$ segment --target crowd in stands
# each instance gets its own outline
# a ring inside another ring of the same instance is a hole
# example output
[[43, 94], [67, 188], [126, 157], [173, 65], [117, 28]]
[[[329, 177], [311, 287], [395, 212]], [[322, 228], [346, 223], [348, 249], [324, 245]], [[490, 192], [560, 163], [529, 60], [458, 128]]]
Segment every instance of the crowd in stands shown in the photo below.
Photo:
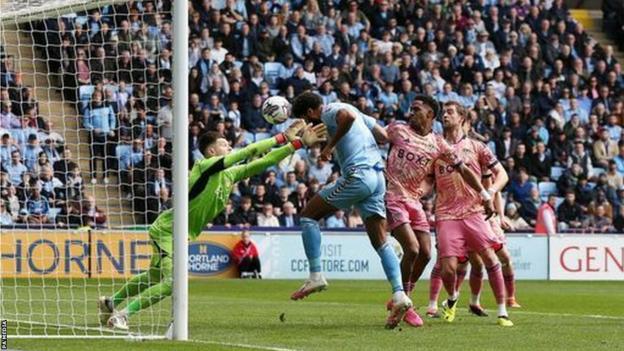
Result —
[[0, 225], [7, 226], [19, 225], [36, 226], [44, 226], [55, 225], [61, 227], [98, 226], [106, 223], [106, 215], [96, 206], [94, 197], [83, 194], [84, 188], [80, 168], [74, 161], [70, 149], [65, 147], [63, 136], [54, 131], [51, 120], [42, 116], [32, 87], [23, 84], [21, 73], [15, 69], [15, 58], [7, 53], [4, 46], [0, 45]]
[[[283, 131], [288, 123], [272, 126], [261, 117], [261, 103], [269, 96], [279, 94], [290, 100], [308, 88], [318, 92], [325, 103], [340, 101], [352, 104], [384, 125], [404, 118], [417, 92], [434, 96], [441, 102], [456, 100], [466, 108], [473, 127], [470, 134], [486, 143], [503, 163], [512, 180], [506, 190], [506, 214], [519, 231], [535, 227], [539, 209], [552, 194], [560, 230], [607, 232], [624, 230], [624, 143], [621, 126], [624, 119], [622, 68], [613, 55], [613, 47], [597, 44], [577, 21], [572, 19], [563, 1], [505, 1], [337, 0], [329, 1], [305, 0], [190, 0], [189, 5], [189, 109], [191, 161], [202, 158], [197, 146], [202, 133], [216, 129], [236, 148]], [[52, 68], [63, 72], [66, 97], [75, 100], [93, 144], [92, 182], [99, 158], [106, 173], [113, 170], [129, 199], [154, 199], [135, 206], [136, 211], [151, 211], [148, 222], [167, 205], [171, 192], [172, 89], [171, 84], [172, 45], [171, 0], [133, 1], [41, 23], [49, 46], [47, 54]], [[214, 224], [233, 226], [290, 226], [298, 224], [297, 214], [315, 192], [338, 176], [338, 166], [318, 159], [318, 147], [293, 155], [261, 176], [239, 183], [227, 208]], [[329, 227], [358, 227], [362, 222], [356, 210], [338, 211], [324, 222]], [[431, 198], [424, 204], [434, 221]], [[433, 130], [441, 132], [439, 121]]]

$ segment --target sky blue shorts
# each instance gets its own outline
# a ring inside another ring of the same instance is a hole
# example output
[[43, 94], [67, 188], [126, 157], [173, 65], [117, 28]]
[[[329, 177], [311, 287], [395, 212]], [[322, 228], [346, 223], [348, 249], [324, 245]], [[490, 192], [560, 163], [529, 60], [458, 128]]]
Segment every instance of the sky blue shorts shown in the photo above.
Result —
[[383, 169], [379, 169], [368, 167], [363, 168], [353, 167], [346, 172], [332, 185], [326, 187], [319, 191], [319, 196], [323, 198], [326, 202], [339, 209], [347, 209], [354, 205], [359, 211], [363, 220], [373, 215], [377, 215], [385, 219], [386, 217], [384, 198], [386, 190], [386, 184]]

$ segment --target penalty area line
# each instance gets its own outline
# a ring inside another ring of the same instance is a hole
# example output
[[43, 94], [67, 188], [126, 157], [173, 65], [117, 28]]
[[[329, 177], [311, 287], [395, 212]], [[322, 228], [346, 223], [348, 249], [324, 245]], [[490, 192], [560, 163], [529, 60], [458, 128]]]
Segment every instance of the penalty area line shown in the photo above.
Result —
[[617, 316], [597, 315], [586, 315], [580, 314], [564, 313], [548, 312], [526, 311], [521, 311], [511, 310], [510, 314], [512, 315], [516, 314], [525, 315], [538, 315], [543, 316], [562, 317], [566, 317], [589, 318], [596, 319], [617, 320], [624, 320], [624, 317]]
[[223, 342], [204, 340], [193, 339], [189, 342], [195, 343], [211, 345], [229, 346], [234, 347], [250, 349], [255, 350], [278, 351], [297, 351], [296, 349], [292, 349], [277, 347], [258, 345], [247, 344], [235, 343]]

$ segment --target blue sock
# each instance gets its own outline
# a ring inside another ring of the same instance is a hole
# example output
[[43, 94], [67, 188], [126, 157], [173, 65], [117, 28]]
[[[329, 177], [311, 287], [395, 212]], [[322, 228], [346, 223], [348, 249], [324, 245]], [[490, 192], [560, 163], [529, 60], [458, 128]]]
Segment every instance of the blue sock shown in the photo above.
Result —
[[309, 269], [311, 273], [321, 272], [321, 234], [319, 225], [317, 221], [306, 217], [302, 217], [301, 220], [302, 232], [302, 236], [304, 248], [309, 264]]
[[393, 293], [404, 290], [403, 289], [401, 278], [401, 274], [400, 263], [398, 259], [394, 250], [387, 240], [382, 246], [377, 249], [377, 252], [380, 256], [383, 268], [388, 280], [391, 284]]

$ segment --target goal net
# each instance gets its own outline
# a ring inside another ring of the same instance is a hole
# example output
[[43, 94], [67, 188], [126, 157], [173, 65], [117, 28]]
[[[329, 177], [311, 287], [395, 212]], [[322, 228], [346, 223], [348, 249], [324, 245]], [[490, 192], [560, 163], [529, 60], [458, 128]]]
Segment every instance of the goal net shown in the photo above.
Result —
[[[171, 206], [172, 68], [172, 0], [137, 1], [51, 0], [1, 0], [0, 5], [0, 296], [0, 319], [7, 322], [9, 337], [126, 337], [130, 334], [148, 337], [163, 337], [171, 320], [171, 298], [133, 315], [128, 332], [115, 332], [101, 324], [97, 304], [99, 296], [111, 296], [123, 286], [127, 279], [148, 268], [152, 252], [146, 229], [158, 213]], [[126, 299], [114, 307], [121, 309], [130, 301]], [[143, 285], [150, 286], [155, 281], [144, 281]]]

